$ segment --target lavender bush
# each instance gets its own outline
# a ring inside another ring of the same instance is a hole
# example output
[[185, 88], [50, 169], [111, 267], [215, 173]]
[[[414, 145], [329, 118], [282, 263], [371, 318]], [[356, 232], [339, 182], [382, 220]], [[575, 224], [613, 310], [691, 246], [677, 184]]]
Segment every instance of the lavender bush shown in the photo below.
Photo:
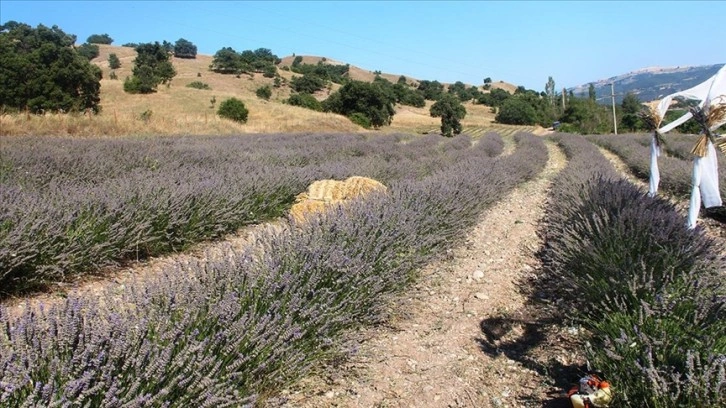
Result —
[[623, 406], [645, 407], [701, 406], [726, 404], [726, 347], [725, 298], [721, 280], [724, 263], [712, 257], [715, 243], [704, 235], [702, 229], [691, 230], [685, 229], [685, 220], [672, 205], [659, 198], [651, 198], [642, 190], [615, 176], [612, 166], [583, 138], [559, 135], [555, 138], [564, 148], [571, 162], [557, 178], [549, 201], [546, 226], [540, 231], [547, 244], [545, 258], [557, 292], [569, 299], [562, 310], [575, 317], [592, 332], [588, 354], [593, 365], [612, 379]]
[[[0, 146], [0, 266], [0, 296], [39, 286], [46, 282], [62, 281], [69, 275], [93, 271], [102, 266], [183, 249], [200, 240], [214, 239], [248, 224], [261, 222], [282, 215], [292, 204], [295, 196], [314, 180], [328, 178], [343, 179], [353, 175], [372, 177], [386, 184], [400, 179], [425, 177], [471, 151], [472, 140], [464, 135], [452, 139], [428, 138], [407, 143], [411, 136], [398, 135], [382, 137], [334, 134], [310, 135], [265, 135], [234, 137], [208, 137], [90, 140], [46, 138], [14, 138]], [[487, 137], [477, 143], [484, 155], [495, 154], [496, 137]]]
[[340, 353], [342, 336], [352, 328], [378, 321], [386, 298], [416, 278], [416, 269], [458, 243], [478, 215], [515, 185], [540, 173], [548, 156], [541, 138], [522, 134], [517, 136], [518, 147], [512, 155], [494, 158], [481, 152], [497, 150], [482, 139], [475, 147], [449, 145], [459, 159], [445, 162], [443, 168], [421, 178], [416, 170], [404, 179], [390, 181], [388, 194], [377, 193], [296, 225], [292, 218], [285, 229], [269, 229], [257, 236], [256, 244], [242, 252], [205, 262], [171, 265], [163, 275], [132, 284], [120, 292], [92, 298], [71, 295], [64, 304], [40, 310], [28, 308], [23, 316], [12, 318], [0, 307], [0, 403], [4, 406], [88, 406], [129, 407], [248, 406], [306, 374], [317, 362]]

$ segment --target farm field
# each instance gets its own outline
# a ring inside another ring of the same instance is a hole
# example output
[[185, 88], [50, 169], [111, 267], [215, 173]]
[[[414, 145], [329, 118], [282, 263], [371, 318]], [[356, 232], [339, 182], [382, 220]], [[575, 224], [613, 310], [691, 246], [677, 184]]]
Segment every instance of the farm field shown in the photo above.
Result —
[[[473, 125], [468, 133], [451, 139], [419, 134], [290, 134], [181, 138], [62, 139], [18, 138], [2, 146], [2, 201], [14, 204], [3, 211], [1, 238], [4, 260], [3, 289], [14, 288], [0, 311], [0, 402], [8, 406], [84, 403], [94, 406], [218, 405], [297, 406], [397, 406], [496, 406], [563, 402], [557, 393], [579, 379], [587, 358], [613, 382], [621, 406], [697, 406], [704, 401], [726, 401], [718, 374], [724, 367], [723, 287], [717, 286], [724, 262], [709, 255], [724, 242], [683, 227], [684, 216], [667, 200], [646, 198], [642, 189], [624, 180], [593, 142], [578, 136], [493, 133]], [[353, 175], [370, 177], [388, 188], [298, 221], [287, 216], [296, 196], [317, 179], [344, 179]], [[114, 270], [121, 283], [77, 292], [59, 290], [54, 281], [80, 279]], [[209, 242], [211, 251], [169, 257], [161, 263], [150, 257], [193, 249], [202, 241], [223, 239], [240, 230], [240, 245]], [[44, 306], [22, 303], [23, 293], [47, 286], [63, 295], [39, 295]], [[147, 258], [152, 271], [141, 280], [119, 271]], [[662, 301], [677, 294], [693, 300], [678, 306]], [[654, 318], [645, 325], [637, 319], [645, 312]], [[658, 342], [665, 330], [673, 341]], [[649, 367], [637, 365], [650, 355]]]

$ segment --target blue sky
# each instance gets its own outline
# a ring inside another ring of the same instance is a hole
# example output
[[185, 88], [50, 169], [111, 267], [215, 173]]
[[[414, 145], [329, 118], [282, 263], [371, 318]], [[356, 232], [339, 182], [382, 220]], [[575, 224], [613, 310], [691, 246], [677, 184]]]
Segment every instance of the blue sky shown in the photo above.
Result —
[[0, 23], [13, 20], [31, 25], [56, 25], [82, 42], [91, 34], [110, 34], [116, 46], [129, 42], [175, 41], [183, 37], [198, 46], [198, 53], [212, 55], [223, 47], [231, 47], [238, 51], [267, 47], [280, 57], [294, 54], [323, 56], [367, 69], [449, 83], [457, 81], [479, 86], [487, 76], [543, 92], [549, 75], [554, 78], [557, 88], [570, 87], [651, 66], [676, 66], [726, 63], [725, 37], [720, 28], [726, 15], [726, 1], [563, 2], [487, 1], [442, 2], [434, 1], [323, 1], [317, 2], [295, 1], [189, 1], [22, 1], [0, 0]]

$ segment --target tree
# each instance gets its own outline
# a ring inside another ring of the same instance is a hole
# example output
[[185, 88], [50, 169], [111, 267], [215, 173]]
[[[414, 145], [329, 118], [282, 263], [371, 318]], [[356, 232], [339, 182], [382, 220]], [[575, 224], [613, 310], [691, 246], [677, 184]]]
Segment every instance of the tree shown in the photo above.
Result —
[[553, 107], [555, 104], [556, 93], [555, 88], [555, 83], [554, 79], [550, 76], [549, 75], [545, 88], [545, 92], [549, 102]]
[[639, 115], [643, 107], [638, 97], [633, 92], [628, 92], [623, 99], [621, 104], [623, 115], [621, 120], [621, 124], [624, 129], [630, 131], [635, 131], [645, 127]]
[[296, 92], [313, 94], [318, 91], [323, 89], [325, 86], [325, 81], [321, 78], [316, 75], [312, 74], [307, 74], [300, 77], [296, 76], [291, 79], [290, 84], [291, 88]]
[[121, 63], [119, 58], [118, 57], [115, 53], [111, 53], [108, 58], [109, 66], [112, 69], [117, 69], [121, 67]]
[[462, 126], [460, 122], [466, 115], [466, 110], [457, 97], [452, 94], [443, 94], [440, 99], [433, 104], [430, 109], [430, 115], [433, 117], [441, 117], [441, 131], [444, 136], [451, 137], [453, 132], [455, 134], [460, 134], [462, 130]]
[[178, 58], [195, 59], [197, 54], [197, 46], [191, 42], [183, 38], [178, 39], [174, 46], [174, 56]]
[[94, 34], [90, 36], [89, 36], [86, 42], [92, 44], [105, 44], [107, 45], [112, 44], [113, 40], [108, 34]]
[[256, 96], [260, 98], [265, 100], [269, 100], [272, 95], [272, 91], [270, 86], [268, 85], [264, 85], [266, 86], [259, 87], [256, 91]]
[[249, 112], [242, 101], [236, 98], [232, 97], [223, 101], [220, 106], [217, 112], [219, 116], [243, 123], [247, 121]]
[[41, 113], [45, 111], [83, 111], [88, 109], [97, 114], [100, 110], [100, 88], [101, 70], [79, 54], [73, 47], [77, 36], [67, 34], [56, 26], [49, 28], [41, 24], [34, 28], [25, 24], [10, 21], [0, 27], [0, 85], [0, 106], [11, 109], [27, 110], [33, 113]]
[[88, 59], [89, 61], [97, 57], [100, 53], [98, 45], [85, 43], [78, 47], [77, 48], [77, 52], [81, 55]]
[[492, 79], [490, 77], [486, 77], [485, 79], [484, 77], [483, 83], [486, 84], [490, 84], [492, 83]]
[[512, 97], [504, 101], [499, 111], [495, 117], [495, 122], [514, 125], [534, 125], [537, 121], [537, 113], [535, 109], [525, 98], [519, 97]]
[[394, 106], [395, 100], [391, 92], [386, 92], [379, 84], [352, 80], [331, 95], [323, 103], [324, 110], [344, 115], [350, 117], [353, 113], [358, 113], [363, 115], [369, 119], [372, 126], [376, 128], [390, 124], [395, 113]]
[[590, 83], [588, 89], [588, 98], [593, 101], [597, 100], [596, 99], [596, 92], [595, 87], [593, 83]]
[[304, 93], [299, 93], [295, 94], [292, 94], [286, 101], [287, 104], [294, 106], [298, 106], [317, 111], [322, 111], [323, 109], [322, 104], [312, 95]]
[[438, 100], [443, 93], [444, 89], [444, 85], [436, 81], [423, 80], [419, 84], [417, 90], [421, 92], [425, 99], [430, 100]]
[[510, 93], [500, 88], [492, 89], [489, 93], [482, 94], [478, 99], [478, 103], [493, 107], [501, 107], [504, 102], [512, 96]]
[[242, 67], [243, 63], [239, 54], [235, 50], [230, 47], [224, 47], [217, 51], [213, 57], [213, 60], [209, 68], [214, 72], [225, 74], [236, 74], [242, 72]]
[[163, 46], [157, 42], [141, 44], [136, 47], [137, 55], [134, 62], [133, 74], [131, 78], [127, 78], [124, 84], [124, 91], [131, 93], [150, 93], [155, 92], [158, 85], [161, 84], [169, 83], [176, 74], [176, 72], [169, 58], [169, 54]]

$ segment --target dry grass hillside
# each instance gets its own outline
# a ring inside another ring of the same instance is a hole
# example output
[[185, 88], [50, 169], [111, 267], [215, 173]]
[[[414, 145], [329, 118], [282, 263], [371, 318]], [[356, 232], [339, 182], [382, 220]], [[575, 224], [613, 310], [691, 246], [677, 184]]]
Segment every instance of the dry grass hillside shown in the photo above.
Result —
[[[363, 132], [367, 131], [341, 115], [318, 112], [281, 103], [291, 94], [288, 87], [273, 88], [272, 96], [268, 102], [259, 98], [254, 93], [260, 86], [273, 84], [273, 78], [263, 78], [262, 74], [234, 76], [215, 73], [208, 70], [213, 56], [198, 54], [196, 59], [172, 59], [177, 73], [170, 86], [160, 85], [156, 93], [145, 95], [127, 94], [123, 89], [123, 80], [130, 75], [136, 53], [133, 48], [109, 45], [99, 45], [100, 55], [91, 61], [102, 68], [101, 95], [102, 112], [98, 115], [72, 115], [50, 114], [43, 115], [11, 114], [0, 115], [0, 135], [71, 135], [86, 136], [202, 134], [226, 134], [292, 132]], [[431, 118], [428, 111], [432, 101], [424, 108], [397, 106], [392, 125], [380, 130], [384, 132], [425, 132], [437, 129], [440, 124], [439, 118]], [[247, 124], [241, 124], [216, 116], [215, 111], [221, 101], [230, 97], [240, 98], [249, 110]], [[488, 107], [466, 103], [467, 115], [462, 122], [465, 128], [485, 128], [493, 126], [494, 116]], [[370, 71], [350, 66], [350, 78], [371, 82], [375, 75]], [[121, 60], [121, 68], [115, 70], [118, 80], [110, 79], [111, 73], [107, 57], [114, 52]], [[212, 90], [202, 90], [186, 87], [190, 82], [200, 81], [209, 85]], [[303, 63], [316, 63], [324, 57], [304, 56]], [[498, 82], [492, 87], [502, 87], [512, 92], [517, 86]], [[283, 78], [290, 80], [294, 73], [282, 69], [278, 71]], [[280, 66], [290, 65], [294, 57], [284, 57]], [[395, 83], [399, 75], [381, 74]], [[317, 95], [320, 100], [326, 98], [330, 90], [326, 90]], [[326, 58], [325, 63], [340, 63]], [[214, 109], [211, 103], [213, 97], [217, 101]], [[409, 83], [418, 83], [416, 79], [410, 78]], [[334, 84], [333, 91], [340, 86]]]

